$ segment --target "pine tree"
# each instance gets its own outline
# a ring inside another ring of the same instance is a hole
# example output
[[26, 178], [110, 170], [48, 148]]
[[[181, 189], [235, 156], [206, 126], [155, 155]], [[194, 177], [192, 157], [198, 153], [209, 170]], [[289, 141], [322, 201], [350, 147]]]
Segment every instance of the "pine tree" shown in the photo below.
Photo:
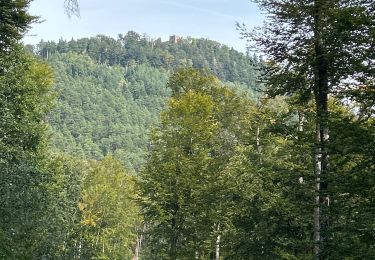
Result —
[[329, 153], [328, 149], [329, 135], [328, 120], [329, 122], [328, 96], [337, 94], [348, 95], [351, 88], [365, 85], [373, 89], [373, 75], [374, 45], [374, 2], [369, 0], [358, 1], [324, 0], [285, 1], [269, 0], [258, 0], [260, 7], [268, 13], [267, 20], [263, 33], [257, 34], [249, 34], [245, 31], [244, 36], [252, 40], [266, 54], [268, 65], [266, 72], [266, 83], [269, 87], [269, 95], [298, 93], [303, 98], [313, 96], [315, 101], [316, 115], [315, 149], [314, 154], [315, 162], [314, 170], [316, 177], [316, 189], [314, 217], [315, 259], [322, 259], [326, 253], [323, 245], [330, 237], [327, 214], [327, 207], [330, 201], [329, 182]]
[[4, 52], [12, 51], [24, 34], [30, 27], [31, 23], [36, 21], [37, 17], [30, 15], [27, 11], [30, 1], [28, 0], [2, 0], [0, 6], [0, 52], [2, 56]]

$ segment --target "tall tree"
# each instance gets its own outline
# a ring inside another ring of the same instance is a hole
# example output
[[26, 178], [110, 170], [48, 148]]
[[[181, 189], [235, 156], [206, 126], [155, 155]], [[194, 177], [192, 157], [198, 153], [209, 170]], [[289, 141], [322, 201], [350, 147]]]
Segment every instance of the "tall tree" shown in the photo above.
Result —
[[43, 227], [42, 218], [47, 206], [47, 192], [45, 185], [49, 179], [49, 174], [43, 170], [46, 133], [46, 127], [45, 116], [50, 107], [53, 96], [50, 90], [52, 81], [51, 72], [47, 65], [40, 63], [20, 49], [0, 57], [0, 67], [5, 70], [7, 74], [0, 74], [0, 167], [1, 171], [0, 180], [0, 229], [8, 241], [11, 249], [12, 257], [21, 258], [27, 256], [32, 256], [38, 246]]
[[320, 259], [324, 257], [324, 244], [330, 236], [328, 230], [327, 207], [330, 203], [329, 192], [329, 158], [327, 146], [329, 139], [328, 122], [329, 118], [328, 103], [328, 96], [336, 94], [348, 94], [351, 89], [361, 86], [367, 86], [367, 88], [374, 88], [374, 52], [375, 44], [374, 35], [375, 27], [374, 2], [370, 0], [306, 0], [300, 1], [256, 0], [262, 9], [266, 11], [268, 15], [264, 30], [259, 33], [249, 33], [243, 31], [245, 37], [249, 37], [267, 56], [269, 66], [266, 72], [266, 82], [269, 87], [268, 93], [272, 95], [283, 94], [298, 94], [305, 99], [313, 94], [316, 108], [315, 157], [314, 170], [316, 177], [316, 189], [314, 219], [315, 258]]
[[30, 15], [27, 11], [30, 1], [28, 0], [2, 0], [0, 6], [0, 51], [5, 52], [12, 51], [17, 42], [22, 38], [24, 34], [30, 27], [31, 23], [36, 21], [37, 17]]
[[[311, 212], [313, 208], [310, 202], [313, 192], [313, 175], [305, 168], [311, 164], [310, 146], [306, 140], [311, 133], [311, 123], [304, 122], [305, 132], [297, 131], [299, 125], [296, 119], [296, 113], [288, 108], [285, 98], [278, 98], [268, 102], [264, 100], [261, 105], [250, 107], [246, 121], [243, 140], [227, 169], [236, 177], [237, 187], [231, 192], [237, 206], [233, 211], [232, 222], [233, 227], [230, 231], [227, 248], [229, 259], [311, 259], [312, 254], [311, 231]], [[309, 114], [306, 110], [305, 116], [307, 121]]]
[[47, 65], [38, 61], [30, 55], [25, 53], [19, 42], [26, 31], [37, 18], [30, 15], [27, 11], [30, 1], [26, 0], [3, 0], [0, 5], [0, 110], [0, 216], [0, 258], [36, 258], [44, 237], [45, 230], [43, 220], [48, 207], [48, 192], [46, 185], [50, 179], [50, 174], [44, 169], [45, 159], [45, 152], [46, 129], [45, 116], [50, 107], [53, 96], [50, 90], [52, 82], [52, 73]]
[[228, 225], [232, 207], [229, 192], [234, 181], [231, 175], [225, 171], [226, 166], [233, 155], [237, 144], [237, 133], [241, 128], [233, 122], [240, 123], [242, 114], [241, 105], [241, 99], [226, 87], [222, 87], [217, 78], [193, 69], [180, 70], [170, 77], [169, 86], [172, 90], [172, 97], [167, 108], [162, 114], [160, 127], [155, 130], [152, 139], [150, 155], [141, 176], [143, 192], [145, 199], [145, 207], [146, 219], [149, 224], [149, 247], [155, 258], [188, 259], [196, 258], [203, 259], [213, 257], [219, 258], [221, 243], [221, 236], [226, 230]]
[[50, 177], [46, 187], [48, 191], [48, 195], [46, 200], [48, 207], [42, 217], [41, 221], [45, 227], [42, 234], [45, 239], [39, 248], [39, 252], [35, 258], [42, 259], [76, 259], [78, 252], [80, 223], [82, 215], [78, 207], [82, 193], [82, 184], [84, 176], [87, 174], [88, 163], [65, 154], [53, 154], [48, 157], [48, 161], [45, 166], [45, 172], [49, 173]]

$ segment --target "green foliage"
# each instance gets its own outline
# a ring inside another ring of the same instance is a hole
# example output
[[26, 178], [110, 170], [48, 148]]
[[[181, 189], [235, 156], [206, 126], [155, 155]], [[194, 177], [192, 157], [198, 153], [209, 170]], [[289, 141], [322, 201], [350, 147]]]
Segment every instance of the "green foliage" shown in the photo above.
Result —
[[[46, 117], [54, 96], [50, 90], [51, 72], [47, 65], [34, 59], [15, 44], [35, 18], [26, 13], [28, 1], [6, 1], [0, 8], [0, 42], [1, 47], [0, 66], [0, 259], [131, 259], [140, 249], [138, 231], [145, 217], [145, 239], [142, 255], [143, 259], [213, 259], [217, 245], [222, 259], [310, 259], [314, 257], [313, 220], [313, 198], [316, 193], [313, 166], [315, 122], [324, 122], [331, 132], [331, 140], [322, 142], [329, 153], [328, 196], [320, 208], [325, 214], [323, 223], [324, 253], [333, 259], [371, 259], [375, 253], [374, 220], [375, 178], [373, 99], [373, 54], [367, 46], [373, 46], [373, 4], [368, 1], [258, 1], [267, 10], [277, 13], [278, 19], [291, 21], [291, 27], [284, 27], [276, 18], [257, 41], [266, 47], [271, 58], [265, 71], [271, 94], [293, 94], [290, 99], [280, 98], [254, 103], [248, 96], [257, 97], [255, 91], [261, 62], [210, 40], [189, 38], [171, 42], [149, 39], [134, 32], [120, 35], [118, 39], [102, 36], [77, 40], [39, 43], [37, 52], [54, 68], [58, 101], [53, 111]], [[322, 121], [316, 120], [316, 113], [321, 107], [314, 107], [309, 101], [314, 94], [321, 99], [315, 80], [324, 78], [330, 83], [328, 91], [337, 91], [333, 86], [347, 87], [347, 78], [352, 83], [362, 83], [358, 89], [340, 92], [339, 97], [350, 97], [356, 100], [353, 112], [333, 100], [330, 104], [330, 114]], [[140, 182], [143, 198], [138, 194], [136, 177], [123, 169], [124, 164], [132, 173], [144, 165]], [[323, 53], [312, 47], [315, 39], [325, 44]], [[326, 75], [321, 75], [314, 69], [323, 69], [316, 64], [324, 60]], [[47, 153], [46, 130], [52, 137], [51, 151]], [[320, 13], [310, 6], [319, 2], [325, 6]], [[311, 17], [320, 21], [313, 29]], [[142, 202], [144, 217], [140, 213], [138, 201]], [[153, 126], [150, 143], [146, 137]], [[327, 19], [316, 19], [320, 14]], [[48, 130], [45, 121], [51, 124]]]
[[118, 66], [110, 67], [106, 65], [99, 65], [87, 56], [70, 53], [55, 56], [48, 61], [55, 70], [56, 82], [55, 89], [59, 96], [57, 104], [48, 119], [52, 127], [53, 141], [53, 147], [76, 156], [89, 159], [99, 159], [109, 153], [122, 160], [128, 169], [137, 170], [142, 162], [147, 145], [147, 132], [151, 125], [156, 123], [158, 115], [164, 104], [166, 98], [170, 92], [165, 88], [166, 80], [166, 74], [147, 65], [137, 65], [126, 70]]
[[168, 86], [172, 89], [173, 93], [166, 110], [162, 114], [160, 127], [156, 128], [153, 134], [149, 158], [141, 175], [144, 199], [145, 216], [149, 224], [148, 231], [146, 258], [157, 259], [163, 258], [178, 259], [190, 259], [196, 257], [203, 259], [209, 258], [214, 253], [214, 241], [227, 230], [232, 208], [230, 197], [230, 191], [234, 181], [233, 177], [224, 170], [234, 152], [237, 144], [237, 127], [231, 123], [236, 120], [241, 120], [245, 110], [242, 105], [247, 104], [231, 90], [221, 85], [217, 78], [192, 69], [178, 71], [170, 77]]
[[40, 245], [38, 258], [57, 259], [72, 259], [76, 258], [78, 254], [79, 230], [82, 215], [78, 207], [78, 204], [82, 197], [83, 183], [87, 170], [88, 163], [83, 161], [78, 160], [71, 156], [62, 154], [51, 154], [45, 166], [45, 171], [49, 173], [51, 177], [50, 182], [45, 186], [48, 191], [48, 209], [43, 216], [44, 229], [42, 234], [44, 239]]
[[[135, 226], [141, 220], [135, 200], [137, 196], [134, 186], [135, 178], [125, 173], [120, 162], [108, 157], [101, 162], [82, 162], [68, 156], [58, 155], [48, 156], [46, 137], [47, 130], [46, 113], [50, 110], [54, 96], [51, 91], [52, 73], [47, 65], [38, 61], [14, 43], [11, 52], [0, 55], [0, 119], [0, 216], [0, 258], [5, 259], [69, 259], [80, 258], [84, 253], [84, 258], [100, 257], [106, 259], [126, 257], [131, 258], [135, 239]], [[74, 75], [83, 75], [95, 72], [94, 76], [102, 80], [101, 84], [108, 83], [107, 88], [116, 88], [119, 92], [123, 91], [123, 70], [116, 68], [105, 70], [105, 65], [94, 70], [95, 65], [88, 57], [84, 63], [73, 62], [68, 69]], [[94, 228], [87, 224], [87, 217], [93, 215], [98, 218]], [[9, 36], [16, 41], [15, 36]], [[108, 98], [105, 92], [103, 97]], [[96, 246], [100, 241], [100, 247]]]
[[[250, 61], [244, 55], [219, 44], [206, 40], [187, 39], [175, 44], [167, 42], [153, 41], [141, 37], [137, 34], [129, 32], [124, 38], [120, 36], [117, 40], [103, 36], [81, 39], [76, 41], [42, 42], [38, 45], [38, 52], [54, 68], [56, 80], [55, 89], [59, 96], [56, 107], [49, 116], [54, 150], [58, 150], [88, 159], [99, 159], [109, 153], [124, 162], [125, 167], [133, 171], [138, 171], [144, 160], [148, 142], [148, 133], [152, 126], [159, 122], [159, 115], [171, 93], [170, 89], [165, 87], [170, 70], [183, 65], [176, 61], [167, 66], [163, 57], [166, 53], [175, 60], [193, 58], [198, 52], [208, 56], [204, 59], [214, 59], [226, 64], [231, 57], [240, 64], [231, 70], [242, 75], [241, 77], [232, 77], [230, 72], [224, 67], [216, 68], [217, 74], [222, 74], [221, 80], [234, 80], [229, 84], [239, 92], [246, 92], [254, 96], [255, 83], [254, 78], [257, 73], [257, 61]], [[206, 70], [207, 75], [214, 69], [211, 65]], [[200, 66], [190, 63], [182, 66]], [[160, 63], [154, 61], [160, 58]]]
[[[232, 190], [238, 206], [233, 212], [232, 227], [228, 235], [230, 243], [224, 244], [228, 259], [311, 259], [313, 243], [312, 238], [313, 218], [312, 220], [314, 185], [314, 176], [312, 170], [312, 149], [315, 113], [311, 103], [303, 109], [304, 117], [302, 131], [298, 131], [300, 122], [296, 120], [295, 111], [300, 106], [291, 105], [288, 110], [283, 110], [273, 99], [270, 104], [252, 111], [250, 116], [253, 136], [247, 135], [247, 145], [239, 147], [228, 168], [235, 175], [240, 188]], [[328, 230], [331, 236], [327, 236], [326, 249], [334, 259], [367, 259], [372, 257], [374, 245], [373, 241], [373, 197], [374, 177], [372, 173], [374, 166], [373, 146], [374, 142], [373, 120], [363, 121], [338, 102], [331, 101], [330, 106], [331, 113], [330, 128], [333, 137], [329, 145], [331, 170], [330, 181], [330, 207], [326, 210], [330, 225]], [[257, 149], [255, 129], [259, 127], [259, 141], [261, 149]]]
[[250, 34], [242, 27], [243, 35], [247, 38], [267, 56], [268, 63], [264, 71], [264, 80], [268, 88], [268, 92], [271, 96], [282, 95], [288, 95], [298, 97], [300, 106], [307, 104], [312, 98], [315, 104], [315, 140], [310, 142], [314, 145], [314, 163], [312, 169], [315, 173], [316, 181], [316, 187], [313, 231], [314, 235], [314, 259], [326, 259], [336, 252], [328, 247], [328, 237], [334, 237], [334, 232], [330, 226], [330, 207], [328, 207], [332, 190], [329, 185], [335, 187], [340, 181], [340, 177], [332, 178], [330, 168], [334, 165], [330, 160], [329, 140], [330, 136], [330, 114], [328, 102], [330, 96], [342, 97], [356, 99], [362, 103], [361, 109], [370, 114], [373, 109], [372, 97], [371, 93], [374, 88], [373, 52], [375, 27], [374, 20], [374, 5], [372, 0], [357, 1], [321, 0], [281, 1], [273, 0], [254, 0], [268, 15], [264, 28]]
[[29, 29], [31, 23], [36, 21], [37, 17], [30, 15], [27, 11], [30, 1], [26, 0], [2, 0], [0, 7], [0, 52], [2, 56], [4, 52], [13, 51], [16, 46], [18, 42], [23, 36], [25, 32]]
[[374, 191], [375, 184], [374, 169], [375, 163], [373, 150], [375, 142], [374, 121], [372, 120], [365, 121], [359, 120], [347, 109], [342, 107], [336, 102], [331, 105], [332, 112], [331, 128], [334, 137], [330, 145], [332, 163], [332, 177], [335, 181], [332, 186], [331, 190], [333, 195], [330, 211], [330, 217], [331, 229], [333, 234], [330, 238], [329, 246], [333, 258], [360, 259], [370, 259], [374, 253], [374, 229], [375, 223], [373, 217], [375, 213], [374, 202]]
[[[135, 200], [137, 195], [134, 186], [135, 179], [124, 173], [119, 162], [109, 157], [102, 162], [86, 162], [60, 155], [53, 155], [49, 160], [44, 159], [43, 163], [39, 160], [39, 174], [43, 181], [30, 188], [36, 193], [28, 199], [36, 203], [28, 206], [18, 197], [13, 197], [20, 205], [18, 213], [13, 206], [6, 205], [1, 209], [8, 210], [19, 218], [26, 214], [30, 217], [30, 227], [24, 219], [16, 228], [33, 228], [37, 236], [28, 230], [28, 242], [32, 243], [24, 251], [22, 238], [17, 237], [18, 241], [11, 241], [5, 232], [1, 243], [4, 247], [1, 253], [9, 255], [10, 250], [18, 250], [14, 257], [26, 256], [63, 259], [85, 256], [86, 258], [99, 257], [110, 259], [131, 256], [135, 242], [135, 226], [140, 220]], [[72, 54], [61, 57], [55, 56], [52, 64], [58, 68], [55, 74], [57, 82], [72, 83], [75, 89], [66, 89], [64, 85], [58, 85], [55, 89], [61, 101], [53, 108], [60, 111], [63, 118], [50, 116], [49, 123], [64, 122], [61, 128], [62, 134], [50, 127], [51, 133], [58, 132], [52, 141], [77, 158], [91, 158], [100, 159], [105, 154], [113, 152], [124, 161], [130, 161], [125, 153], [120, 152], [133, 147], [129, 145], [125, 146], [120, 142], [136, 142], [139, 128], [127, 130], [133, 125], [122, 124], [118, 122], [132, 122], [150, 124], [146, 118], [140, 118], [140, 113], [133, 110], [138, 108], [147, 111], [146, 105], [153, 102], [152, 96], [156, 102], [161, 98], [150, 90], [150, 81], [145, 80], [145, 88], [150, 94], [149, 99], [140, 97], [136, 100], [133, 96], [132, 86], [139, 83], [131, 77], [149, 73], [151, 81], [163, 80], [163, 76], [156, 70], [143, 65], [126, 71], [119, 67], [110, 68], [104, 65], [96, 65], [90, 58]], [[40, 150], [37, 146], [47, 129], [43, 120], [52, 96], [44, 94], [42, 87], [51, 83], [45, 78], [40, 87], [33, 86], [30, 91], [24, 81], [18, 85], [21, 89], [18, 94], [14, 84], [12, 88], [13, 92], [4, 88], [4, 113], [10, 111], [3, 117], [10, 119], [3, 122], [4, 129], [13, 129], [2, 136], [11, 138], [13, 143], [19, 142], [19, 147], [14, 148], [8, 157], [13, 158], [19, 152], [29, 149]], [[24, 181], [40, 182], [38, 176], [24, 176], [19, 173], [16, 177]], [[4, 187], [8, 194], [27, 193], [27, 186], [11, 186], [18, 190], [7, 191]], [[98, 222], [94, 227], [86, 223], [91, 213], [98, 217]], [[42, 79], [45, 73], [40, 68], [29, 78], [36, 80]], [[34, 67], [24, 62], [22, 69], [23, 73]], [[70, 65], [60, 62], [62, 58], [71, 60]], [[123, 79], [126, 72], [129, 76], [129, 84]], [[98, 115], [101, 119], [102, 125], [95, 121]], [[108, 139], [109, 131], [117, 131]], [[4, 165], [4, 169], [12, 171], [9, 165]], [[4, 226], [12, 228], [3, 218]], [[86, 93], [94, 93], [90, 100]], [[117, 149], [116, 145], [122, 145], [123, 150]], [[37, 211], [39, 215], [30, 215], [33, 211]], [[18, 168], [21, 164], [17, 161], [14, 166]], [[19, 75], [12, 82], [23, 78]], [[37, 207], [43, 207], [43, 212], [38, 211]], [[81, 80], [73, 82], [73, 76]], [[121, 136], [126, 132], [130, 132], [129, 136]], [[129, 120], [128, 114], [136, 116]], [[80, 97], [87, 97], [81, 103]], [[35, 141], [28, 144], [28, 138]], [[45, 197], [38, 200], [36, 195]], [[19, 221], [15, 216], [11, 221]], [[16, 97], [12, 104], [12, 95]], [[17, 102], [24, 99], [29, 102]], [[24, 210], [30, 206], [33, 210]], [[60, 70], [66, 70], [59, 75]], [[140, 163], [138, 158], [133, 160]], [[143, 147], [147, 146], [143, 140]], [[102, 144], [96, 140], [103, 140]], [[10, 80], [9, 76], [3, 79]], [[100, 104], [109, 104], [104, 107]]]
[[130, 259], [133, 254], [133, 248], [136, 238], [136, 227], [140, 224], [141, 220], [137, 203], [137, 192], [135, 188], [135, 180], [134, 176], [125, 173], [121, 162], [115, 159], [111, 156], [106, 156], [103, 160], [91, 163], [84, 179], [82, 190], [82, 196], [78, 206], [82, 214], [79, 242], [81, 246], [79, 257], [86, 259]]
[[[79, 258], [90, 259], [110, 259], [131, 258], [134, 253], [134, 246], [137, 238], [136, 229], [140, 224], [142, 219], [138, 205], [138, 194], [135, 184], [135, 177], [125, 172], [121, 162], [108, 155], [102, 161], [82, 161], [68, 155], [52, 154], [45, 165], [43, 170], [50, 175], [49, 183], [43, 183], [46, 191], [45, 205], [45, 213], [38, 215], [44, 228], [39, 228], [39, 240], [34, 240], [35, 248], [32, 254], [32, 258], [53, 259], [75, 259]], [[14, 244], [19, 245], [18, 240]]]
[[29, 55], [24, 53], [22, 49], [14, 47], [14, 51], [8, 54], [0, 56], [0, 96], [0, 170], [1, 174], [0, 181], [0, 231], [2, 239], [0, 244], [5, 247], [0, 249], [1, 254], [5, 254], [9, 257], [16, 258], [32, 257], [39, 246], [38, 241], [43, 241], [43, 224], [42, 217], [47, 206], [48, 191], [44, 185], [50, 181], [50, 175], [43, 171], [46, 125], [44, 121], [46, 112], [49, 110], [53, 96], [50, 90], [52, 82], [51, 77], [51, 72], [48, 66], [36, 60]]
[[39, 42], [37, 51], [39, 55], [45, 58], [49, 58], [56, 53], [61, 53], [74, 52], [80, 54], [85, 54], [89, 56], [99, 64], [118, 65], [126, 68], [139, 64], [147, 64], [155, 68], [163, 68], [169, 71], [173, 71], [179, 68], [187, 68], [192, 67], [200, 69], [208, 69], [209, 72], [217, 76], [223, 81], [236, 82], [244, 84], [248, 90], [252, 92], [260, 87], [254, 79], [259, 73], [260, 63], [257, 58], [244, 55], [219, 43], [206, 39], [197, 39], [191, 38], [181, 39], [177, 42], [163, 42], [159, 39], [153, 40], [146, 35], [142, 36], [135, 32], [130, 31], [125, 36], [121, 35], [116, 39], [101, 35], [94, 37], [68, 41], [61, 40], [57, 43], [53, 42]]
[[[253, 0], [268, 14], [265, 28], [256, 32], [247, 32], [245, 28], [240, 26], [243, 36], [247, 38], [252, 45], [267, 55], [267, 68], [262, 79], [267, 82], [270, 94], [275, 95], [281, 94], [302, 93], [304, 97], [310, 97], [313, 90], [316, 95], [318, 90], [316, 85], [318, 80], [317, 69], [326, 70], [326, 76], [331, 88], [330, 93], [350, 96], [355, 86], [359, 87], [360, 93], [354, 92], [358, 94], [372, 90], [374, 86], [374, 73], [371, 61], [375, 55], [373, 51], [375, 26], [374, 22], [374, 5], [372, 0], [350, 1], [331, 0], [327, 1], [313, 0], [289, 1], [265, 0]], [[319, 59], [324, 59], [324, 63]]]
[[312, 225], [311, 216], [313, 205], [310, 201], [314, 190], [313, 173], [309, 169], [312, 161], [310, 144], [308, 144], [310, 131], [308, 123], [304, 132], [297, 132], [297, 123], [294, 117], [294, 112], [288, 108], [287, 103], [283, 100], [271, 100], [249, 110], [246, 124], [248, 129], [243, 137], [245, 141], [237, 150], [228, 167], [228, 171], [236, 176], [237, 188], [233, 190], [234, 201], [237, 206], [234, 210], [232, 218], [232, 228], [228, 235], [229, 242], [226, 249], [228, 259], [311, 259], [311, 231]]

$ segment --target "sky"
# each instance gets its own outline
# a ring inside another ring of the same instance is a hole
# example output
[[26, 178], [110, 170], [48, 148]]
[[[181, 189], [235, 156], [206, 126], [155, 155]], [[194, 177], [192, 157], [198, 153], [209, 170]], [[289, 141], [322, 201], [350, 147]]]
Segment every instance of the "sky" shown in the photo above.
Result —
[[236, 29], [236, 22], [245, 23], [249, 29], [263, 24], [263, 16], [256, 5], [249, 0], [104, 0], [79, 0], [80, 10], [80, 17], [68, 17], [64, 10], [64, 0], [33, 0], [29, 10], [31, 14], [40, 16], [42, 23], [34, 24], [23, 41], [28, 44], [36, 44], [42, 39], [46, 41], [51, 40], [57, 41], [61, 38], [67, 40], [93, 36], [100, 34], [114, 37], [132, 30], [142, 35], [146, 34], [153, 38], [161, 37], [164, 41], [168, 39], [170, 35], [175, 35], [186, 37], [206, 38], [220, 42], [241, 51], [245, 51], [245, 40], [241, 39], [239, 33]]

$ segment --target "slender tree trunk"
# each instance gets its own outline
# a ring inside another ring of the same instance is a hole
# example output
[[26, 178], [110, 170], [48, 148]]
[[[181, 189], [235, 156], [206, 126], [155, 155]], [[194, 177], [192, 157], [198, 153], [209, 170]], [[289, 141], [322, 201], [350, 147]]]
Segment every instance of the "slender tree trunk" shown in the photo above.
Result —
[[78, 259], [81, 259], [82, 243], [81, 238], [79, 241], [78, 248]]
[[170, 260], [176, 260], [177, 258], [177, 241], [178, 237], [177, 230], [177, 225], [175, 217], [173, 217], [171, 221], [172, 227], [172, 233], [170, 241], [170, 249], [169, 256]]
[[314, 164], [315, 168], [316, 188], [314, 218], [314, 258], [317, 260], [323, 259], [324, 241], [326, 240], [327, 218], [324, 206], [329, 201], [327, 192], [328, 184], [327, 180], [329, 167], [329, 158], [327, 148], [327, 144], [329, 139], [328, 118], [328, 94], [329, 90], [328, 83], [328, 63], [326, 57], [326, 53], [322, 35], [324, 28], [324, 14], [325, 8], [330, 8], [325, 5], [327, 0], [314, 0], [314, 34], [315, 56], [314, 70], [315, 74], [315, 82], [314, 91], [316, 106], [316, 126]]
[[256, 145], [257, 151], [260, 155], [261, 150], [260, 141], [260, 129], [261, 128], [257, 127], [256, 140]]
[[259, 163], [262, 163], [262, 156], [260, 156], [261, 152], [262, 152], [262, 148], [260, 142], [260, 129], [261, 128], [257, 127], [256, 138], [256, 147], [257, 153], [259, 156]]
[[321, 149], [319, 144], [320, 142], [320, 127], [318, 123], [316, 123], [315, 141], [314, 158], [314, 163], [315, 185], [315, 196], [314, 200], [315, 204], [314, 213], [314, 255], [316, 260], [319, 260], [320, 250], [320, 239], [321, 241], [320, 232], [320, 217], [321, 213], [320, 206], [320, 187], [321, 165]]
[[[297, 130], [300, 134], [301, 133], [304, 131], [305, 113], [303, 109], [302, 109], [300, 110], [298, 110], [298, 123]], [[303, 176], [300, 176], [298, 180], [299, 183], [302, 184], [303, 184], [304, 181]], [[299, 137], [297, 134], [297, 139], [299, 139]], [[300, 163], [302, 163], [301, 160]]]
[[298, 132], [303, 132], [304, 128], [305, 114], [303, 110], [299, 110], [298, 113]]
[[221, 238], [220, 231], [220, 222], [217, 226], [217, 233], [218, 233], [216, 238], [215, 247], [215, 260], [219, 260], [220, 256], [220, 242]]
[[133, 259], [134, 260], [139, 260], [139, 257], [142, 249], [143, 237], [144, 231], [145, 233], [146, 226], [147, 225], [143, 224], [141, 230], [140, 228], [138, 235], [137, 233], [137, 238], [135, 252]]

